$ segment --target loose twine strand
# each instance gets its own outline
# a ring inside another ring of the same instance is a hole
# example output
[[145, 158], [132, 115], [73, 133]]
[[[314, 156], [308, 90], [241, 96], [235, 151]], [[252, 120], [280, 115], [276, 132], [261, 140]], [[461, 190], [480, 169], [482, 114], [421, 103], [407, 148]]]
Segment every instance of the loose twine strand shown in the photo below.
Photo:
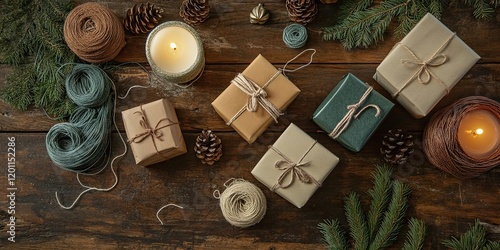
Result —
[[224, 185], [226, 188], [222, 194], [221, 194], [219, 190], [215, 190], [213, 194], [215, 198], [220, 199], [220, 205], [223, 216], [231, 225], [242, 228], [250, 227], [260, 222], [264, 216], [267, 208], [266, 199], [263, 192], [255, 185], [243, 179], [238, 179], [230, 178]]
[[111, 152], [111, 127], [113, 123], [118, 132], [114, 113], [116, 106], [116, 99], [110, 95], [111, 88], [116, 97], [116, 88], [114, 84], [104, 71], [97, 66], [84, 64], [76, 64], [71, 72], [66, 78], [65, 84], [68, 95], [73, 102], [84, 106], [80, 106], [72, 113], [68, 122], [56, 124], [50, 129], [46, 137], [46, 146], [50, 159], [59, 167], [77, 173], [77, 182], [86, 189], [80, 193], [70, 206], [62, 205], [57, 191], [55, 193], [57, 202], [63, 209], [72, 209], [85, 193], [93, 190], [106, 192], [111, 190], [118, 184], [118, 176], [113, 167], [116, 160], [126, 154], [127, 150], [126, 142], [120, 133], [118, 133], [124, 147], [124, 152], [112, 158], [110, 166], [115, 179], [114, 184], [107, 188], [100, 188], [84, 185], [80, 179], [80, 175], [95, 175], [103, 171], [109, 163], [110, 156], [106, 152]]
[[168, 204], [162, 207], [157, 211], [156, 216], [159, 221], [160, 221], [161, 225], [164, 225], [163, 221], [160, 219], [159, 214], [163, 209], [170, 206], [174, 206], [181, 209], [184, 209], [184, 207], [180, 206], [179, 205], [170, 203], [171, 204]]
[[116, 15], [107, 7], [95, 2], [87, 2], [76, 7], [70, 12], [66, 18], [64, 26], [64, 38], [69, 48], [82, 60], [92, 63], [101, 63], [109, 61], [116, 57], [120, 51], [125, 45], [125, 32], [122, 24]]
[[423, 140], [423, 148], [428, 160], [435, 166], [444, 171], [458, 178], [462, 179], [475, 177], [495, 167], [500, 165], [500, 150], [496, 150], [492, 155], [482, 159], [477, 159], [466, 154], [463, 150], [458, 141], [459, 126], [462, 119], [468, 112], [475, 110], [486, 110], [490, 111], [500, 119], [500, 103], [485, 97], [479, 96], [469, 96], [461, 99], [437, 112], [431, 119], [424, 131]]

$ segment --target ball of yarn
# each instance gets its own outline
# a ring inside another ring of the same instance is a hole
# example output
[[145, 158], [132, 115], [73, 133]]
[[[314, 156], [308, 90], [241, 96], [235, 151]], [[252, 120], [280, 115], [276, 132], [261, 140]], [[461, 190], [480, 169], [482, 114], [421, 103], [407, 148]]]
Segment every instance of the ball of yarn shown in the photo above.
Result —
[[107, 162], [104, 159], [109, 145], [111, 132], [113, 108], [112, 97], [110, 93], [111, 85], [110, 81], [104, 71], [97, 66], [84, 64], [77, 64], [66, 78], [66, 84], [67, 92], [71, 100], [79, 105], [71, 115], [68, 122], [59, 123], [53, 126], [46, 135], [46, 148], [49, 156], [55, 165], [67, 170], [80, 173], [94, 172]]
[[433, 165], [446, 172], [458, 178], [470, 178], [475, 177], [495, 167], [500, 165], [500, 150], [496, 150], [493, 154], [484, 159], [476, 159], [466, 154], [463, 150], [458, 141], [458, 131], [461, 120], [468, 112], [479, 109], [488, 110], [500, 118], [500, 103], [485, 97], [479, 96], [470, 96], [459, 100], [437, 112], [431, 119], [425, 129], [423, 137], [423, 149], [428, 159]]
[[243, 179], [234, 179], [229, 185], [221, 195], [220, 193], [220, 205], [224, 218], [232, 225], [243, 228], [249, 227], [256, 224], [261, 221], [267, 210], [266, 199], [262, 191], [255, 185]]
[[82, 60], [92, 63], [101, 63], [109, 61], [116, 57], [125, 44], [125, 32], [121, 22], [115, 14], [108, 8], [98, 3], [92, 2], [87, 2], [76, 7], [70, 12], [66, 18], [64, 26], [64, 38], [69, 48]]
[[286, 46], [290, 48], [299, 48], [303, 47], [306, 43], [308, 38], [307, 30], [305, 26], [298, 24], [291, 24], [284, 29], [283, 34], [283, 40]]

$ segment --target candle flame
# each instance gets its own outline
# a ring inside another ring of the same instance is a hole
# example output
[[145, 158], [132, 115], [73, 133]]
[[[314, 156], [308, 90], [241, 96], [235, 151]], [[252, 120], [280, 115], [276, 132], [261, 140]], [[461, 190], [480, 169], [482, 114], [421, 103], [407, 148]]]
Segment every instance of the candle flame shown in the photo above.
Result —
[[475, 138], [479, 135], [483, 134], [484, 133], [483, 129], [479, 128], [475, 130], [466, 130], [465, 132], [472, 135], [473, 138]]
[[172, 42], [171, 44], [170, 42], [170, 48], [172, 48], [174, 50], [178, 49], [177, 48], [176, 44]]

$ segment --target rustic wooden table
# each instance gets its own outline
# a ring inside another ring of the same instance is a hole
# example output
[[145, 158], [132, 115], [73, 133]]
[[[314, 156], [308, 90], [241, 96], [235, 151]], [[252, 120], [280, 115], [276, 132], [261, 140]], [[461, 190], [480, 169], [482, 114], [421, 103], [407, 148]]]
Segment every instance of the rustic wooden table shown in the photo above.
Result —
[[[63, 193], [63, 202], [68, 205], [82, 190], [73, 174], [57, 167], [50, 160], [45, 149], [45, 134], [56, 121], [48, 119], [40, 109], [19, 111], [0, 101], [1, 158], [5, 168], [1, 177], [0, 206], [1, 229], [0, 248], [94, 248], [251, 249], [322, 249], [323, 243], [317, 225], [325, 219], [338, 218], [345, 224], [342, 198], [351, 191], [361, 193], [365, 210], [369, 200], [365, 192], [372, 186], [371, 172], [381, 160], [379, 149], [383, 134], [390, 129], [402, 128], [411, 131], [417, 139], [416, 154], [408, 164], [395, 168], [394, 178], [411, 185], [412, 191], [407, 217], [413, 216], [426, 222], [429, 229], [425, 249], [444, 249], [441, 241], [465, 232], [477, 217], [487, 224], [491, 239], [500, 240], [500, 167], [473, 179], [459, 180], [437, 169], [425, 160], [421, 144], [422, 133], [432, 114], [462, 97], [480, 94], [500, 101], [500, 13], [497, 9], [491, 21], [477, 21], [471, 16], [472, 10], [462, 5], [462, 1], [454, 1], [443, 10], [443, 22], [477, 52], [482, 58], [437, 106], [429, 116], [419, 120], [413, 119], [398, 103], [361, 152], [352, 153], [331, 139], [310, 120], [312, 113], [341, 77], [350, 72], [367, 82], [386, 97], [390, 95], [371, 78], [377, 66], [399, 39], [389, 34], [383, 42], [369, 49], [344, 50], [338, 42], [326, 42], [314, 31], [333, 23], [336, 5], [321, 5], [317, 18], [308, 26], [310, 38], [305, 48], [315, 48], [317, 52], [312, 65], [288, 76], [303, 91], [276, 124], [271, 126], [254, 144], [249, 145], [218, 116], [210, 104], [228, 85], [231, 79], [240, 72], [260, 53], [276, 66], [281, 66], [301, 50], [286, 48], [281, 38], [283, 29], [290, 23], [283, 0], [267, 0], [265, 5], [271, 13], [270, 21], [263, 26], [249, 24], [249, 12], [259, 2], [211, 0], [210, 19], [195, 28], [203, 40], [207, 65], [202, 76], [192, 87], [185, 89], [164, 85], [156, 85], [147, 89], [134, 90], [126, 100], [118, 100], [116, 115], [120, 132], [124, 135], [121, 111], [161, 98], [168, 98], [176, 109], [188, 148], [188, 153], [168, 161], [145, 168], [135, 165], [131, 151], [116, 164], [120, 183], [110, 192], [88, 192], [71, 211], [59, 208], [53, 192]], [[339, 157], [340, 162], [307, 204], [299, 209], [272, 192], [249, 173], [267, 149], [292, 121]], [[234, 177], [245, 178], [262, 189], [268, 200], [267, 214], [259, 224], [246, 229], [235, 228], [226, 222], [221, 213], [218, 200], [213, 198], [212, 192], [223, 187], [223, 182]], [[8, 210], [6, 158], [8, 137], [15, 137], [17, 154], [15, 214], [16, 218], [16, 243], [7, 241]], [[201, 165], [192, 150], [197, 133], [206, 128], [212, 129], [222, 138], [224, 155], [214, 166]], [[133, 65], [125, 65], [111, 74], [121, 95], [132, 85], [148, 85], [148, 77], [144, 71]], [[127, 32], [127, 44], [115, 60], [116, 64], [123, 62], [139, 62], [148, 67], [144, 48], [147, 35], [133, 35]], [[181, 20], [178, 13], [181, 0], [152, 1], [167, 10], [162, 20]], [[115, 181], [109, 168], [100, 175], [82, 178], [85, 184], [107, 187]], [[98, 1], [109, 7], [121, 18], [136, 1]], [[156, 217], [157, 210], [168, 202], [184, 206], [183, 210], [168, 208], [161, 213], [165, 226], [160, 225]], [[123, 149], [116, 130], [113, 134], [112, 156], [119, 154]], [[0, 84], [4, 84], [5, 76], [12, 69], [0, 64]], [[405, 236], [403, 230], [394, 246], [401, 247]], [[306, 63], [309, 57], [304, 56], [296, 63]]]

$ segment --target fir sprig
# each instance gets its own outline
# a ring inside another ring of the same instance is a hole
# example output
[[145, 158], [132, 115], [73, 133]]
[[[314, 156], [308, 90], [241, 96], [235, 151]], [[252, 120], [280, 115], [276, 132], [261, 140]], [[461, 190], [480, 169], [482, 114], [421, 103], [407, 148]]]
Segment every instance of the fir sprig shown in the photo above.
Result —
[[381, 166], [376, 169], [373, 175], [373, 188], [368, 191], [371, 198], [370, 210], [367, 215], [367, 221], [370, 238], [370, 242], [374, 239], [376, 231], [378, 230], [383, 218], [384, 213], [390, 200], [392, 188], [392, 183], [391, 179], [392, 173], [392, 168], [385, 166]]
[[70, 69], [69, 67], [61, 69], [61, 66], [75, 61], [75, 56], [66, 45], [63, 38], [63, 25], [67, 14], [72, 8], [72, 2], [68, 0], [48, 0], [44, 1], [34, 0], [5, 0], [0, 11], [0, 60], [4, 63], [14, 66], [13, 73], [9, 75], [0, 97], [5, 101], [15, 107], [24, 110], [33, 105], [59, 117], [69, 114], [73, 110], [73, 106], [66, 97], [62, 75]]
[[449, 240], [446, 240], [442, 243], [447, 247], [456, 250], [465, 250], [472, 249], [485, 250], [496, 249], [496, 250], [500, 249], [500, 243], [492, 241], [487, 240], [486, 234], [486, 230], [479, 220], [475, 220], [474, 224], [468, 231], [458, 238], [453, 237]]
[[325, 220], [323, 223], [319, 223], [318, 227], [320, 231], [324, 237], [323, 239], [327, 245], [329, 250], [349, 250], [347, 243], [344, 230], [342, 228], [338, 220]]
[[367, 250], [369, 243], [369, 238], [368, 229], [365, 216], [363, 211], [361, 207], [361, 203], [359, 195], [353, 192], [351, 192], [345, 199], [345, 212], [348, 223], [350, 227], [350, 235], [353, 240], [353, 249], [358, 250]]
[[414, 218], [410, 218], [409, 223], [408, 222], [409, 230], [407, 234], [407, 237], [402, 250], [419, 250], [423, 249], [424, 241], [425, 237], [427, 233], [427, 229], [425, 223], [422, 221]]

